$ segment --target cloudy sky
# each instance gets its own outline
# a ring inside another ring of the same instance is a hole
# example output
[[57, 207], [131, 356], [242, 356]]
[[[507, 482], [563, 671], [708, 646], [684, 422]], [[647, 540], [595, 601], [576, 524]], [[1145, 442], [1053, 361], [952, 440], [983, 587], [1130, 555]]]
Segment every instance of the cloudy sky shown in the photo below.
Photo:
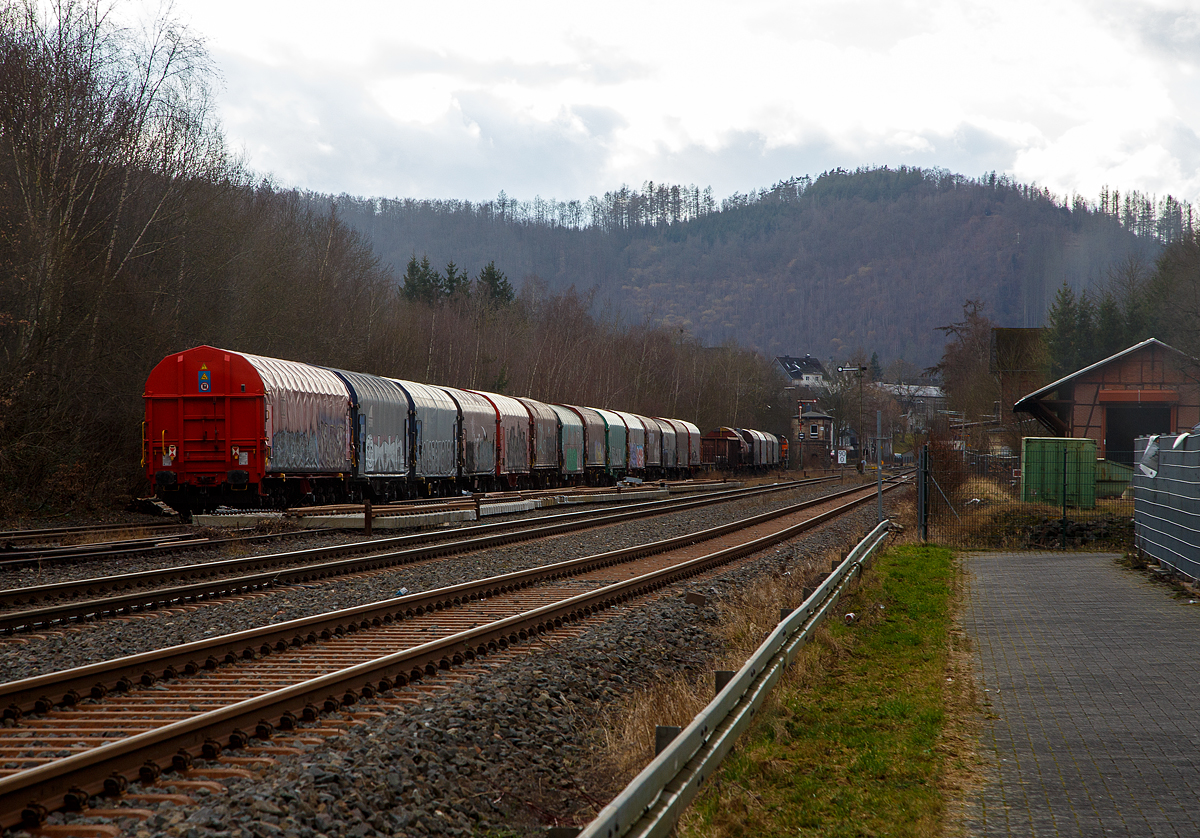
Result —
[[356, 195], [489, 199], [503, 189], [512, 197], [578, 198], [649, 180], [712, 186], [718, 197], [839, 166], [938, 166], [973, 177], [992, 170], [1094, 200], [1103, 185], [1200, 201], [1200, 0], [766, 0], [662, 2], [463, 2], [260, 0], [175, 0], [175, 12], [205, 39], [223, 79], [218, 106], [227, 137], [255, 169], [284, 185]]

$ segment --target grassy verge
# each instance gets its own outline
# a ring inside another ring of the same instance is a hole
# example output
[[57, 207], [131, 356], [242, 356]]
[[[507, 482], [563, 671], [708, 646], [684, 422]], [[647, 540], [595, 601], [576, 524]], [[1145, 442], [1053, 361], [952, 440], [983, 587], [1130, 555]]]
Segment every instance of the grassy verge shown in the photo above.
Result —
[[[956, 578], [950, 551], [939, 547], [904, 545], [888, 550], [858, 587], [837, 606], [837, 620], [830, 620], [798, 661], [755, 726], [726, 761], [716, 780], [698, 797], [680, 825], [680, 836], [813, 836], [940, 835], [948, 823], [947, 791], [967, 772], [969, 736], [958, 736], [955, 705], [970, 706], [962, 697], [971, 680], [955, 661], [952, 610]], [[842, 616], [851, 611], [858, 617], [848, 625]]]

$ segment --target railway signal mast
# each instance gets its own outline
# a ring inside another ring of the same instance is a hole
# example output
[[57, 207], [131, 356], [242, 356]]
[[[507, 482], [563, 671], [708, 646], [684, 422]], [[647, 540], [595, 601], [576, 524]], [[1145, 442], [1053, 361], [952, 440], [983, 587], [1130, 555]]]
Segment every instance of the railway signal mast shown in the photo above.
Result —
[[860, 468], [860, 472], [862, 470], [861, 466], [865, 465], [866, 455], [863, 442], [864, 438], [863, 432], [864, 428], [863, 411], [863, 377], [868, 368], [865, 366], [843, 366], [837, 368], [838, 372], [845, 373], [853, 372], [857, 375], [859, 386], [859, 421], [856, 429], [857, 439], [859, 448]]

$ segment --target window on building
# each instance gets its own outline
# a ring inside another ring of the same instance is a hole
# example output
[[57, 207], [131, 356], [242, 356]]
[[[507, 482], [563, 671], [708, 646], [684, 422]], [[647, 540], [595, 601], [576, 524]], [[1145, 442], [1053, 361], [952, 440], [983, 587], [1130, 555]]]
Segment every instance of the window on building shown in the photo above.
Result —
[[818, 425], [814, 423], [810, 427], [810, 438], [814, 439], [818, 438]]

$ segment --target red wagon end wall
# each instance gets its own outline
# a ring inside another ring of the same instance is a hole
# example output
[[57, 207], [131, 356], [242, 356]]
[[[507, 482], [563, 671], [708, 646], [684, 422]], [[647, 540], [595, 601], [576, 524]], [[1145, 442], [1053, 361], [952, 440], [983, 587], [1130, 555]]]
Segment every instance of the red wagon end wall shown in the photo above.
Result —
[[182, 486], [215, 487], [225, 483], [248, 490], [260, 484], [265, 473], [267, 453], [263, 414], [264, 384], [252, 365], [242, 355], [203, 345], [165, 358], [152, 371], [146, 383], [143, 452], [148, 480], [160, 491]]

